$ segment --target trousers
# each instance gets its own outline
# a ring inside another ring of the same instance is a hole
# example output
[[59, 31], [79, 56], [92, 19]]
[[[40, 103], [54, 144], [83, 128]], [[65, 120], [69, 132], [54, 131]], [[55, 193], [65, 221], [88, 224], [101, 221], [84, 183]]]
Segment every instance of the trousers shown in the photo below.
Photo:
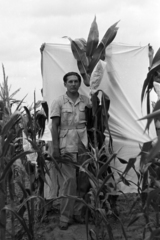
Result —
[[[61, 169], [61, 171], [63, 178], [62, 195], [66, 196], [72, 196], [84, 198], [86, 193], [88, 192], [90, 185], [89, 179], [88, 179], [87, 175], [83, 172], [79, 172], [77, 176], [77, 174], [76, 170], [73, 166], [64, 164], [62, 164]], [[63, 198], [61, 199], [60, 208], [60, 221], [66, 222], [70, 222], [72, 220], [73, 216], [81, 216], [81, 213], [84, 205], [83, 203], [72, 198], [66, 197], [68, 198]], [[72, 153], [71, 156], [72, 154], [73, 161], [80, 161], [80, 158], [77, 153]]]

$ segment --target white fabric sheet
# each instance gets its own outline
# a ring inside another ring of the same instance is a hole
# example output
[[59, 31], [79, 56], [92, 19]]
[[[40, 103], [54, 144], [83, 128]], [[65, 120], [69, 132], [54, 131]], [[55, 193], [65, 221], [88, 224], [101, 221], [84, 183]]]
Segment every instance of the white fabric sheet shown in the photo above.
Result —
[[[145, 107], [145, 102], [142, 111], [140, 98], [143, 82], [148, 71], [149, 60], [148, 59], [148, 46], [141, 47], [139, 46], [130, 46], [123, 44], [112, 43], [106, 50], [106, 68], [102, 80], [98, 89], [102, 89], [109, 97], [111, 101], [109, 112], [110, 115], [109, 124], [113, 140], [114, 151], [120, 150], [117, 156], [126, 160], [132, 157], [136, 157], [140, 151], [139, 145], [156, 137], [154, 126], [153, 124], [148, 135], [147, 133], [143, 134], [146, 122], [137, 120], [146, 114]], [[66, 39], [60, 39], [60, 43], [46, 44], [43, 53], [43, 90], [44, 100], [46, 100], [50, 106], [53, 99], [65, 93], [65, 90], [63, 83], [63, 75], [69, 71], [75, 71], [79, 72], [74, 58], [72, 54], [69, 41]], [[120, 184], [121, 191], [130, 192], [137, 191], [134, 185], [129, 188], [122, 184]], [[123, 171], [126, 165], [120, 164], [119, 159], [116, 159], [113, 166]], [[81, 89], [81, 93], [85, 94], [89, 96], [90, 88], [86, 87], [82, 82]], [[136, 182], [136, 176], [134, 172], [130, 171], [128, 178]], [[136, 163], [138, 169], [139, 164], [138, 159]]]

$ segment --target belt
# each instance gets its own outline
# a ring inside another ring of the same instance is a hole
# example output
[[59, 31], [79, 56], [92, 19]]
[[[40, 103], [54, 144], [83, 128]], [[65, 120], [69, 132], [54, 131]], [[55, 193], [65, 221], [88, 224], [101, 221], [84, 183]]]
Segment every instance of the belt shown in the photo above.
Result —
[[82, 129], [86, 127], [86, 124], [84, 123], [80, 123], [82, 124], [74, 124], [66, 126], [67, 125], [62, 125], [60, 128], [60, 130], [65, 130], [78, 129]]

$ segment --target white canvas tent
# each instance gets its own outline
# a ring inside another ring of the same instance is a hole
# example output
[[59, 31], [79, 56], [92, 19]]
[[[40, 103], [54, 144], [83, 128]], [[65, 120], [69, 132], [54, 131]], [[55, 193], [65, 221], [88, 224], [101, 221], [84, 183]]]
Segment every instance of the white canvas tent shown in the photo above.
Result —
[[[154, 126], [151, 127], [149, 135], [146, 132], [144, 135], [144, 130], [146, 122], [137, 120], [146, 114], [145, 108], [141, 109], [141, 103], [140, 98], [143, 82], [147, 74], [149, 62], [148, 55], [148, 46], [141, 47], [139, 46], [129, 46], [125, 44], [112, 43], [106, 50], [106, 68], [100, 85], [98, 89], [102, 89], [110, 98], [110, 104], [109, 115], [110, 113], [109, 125], [113, 140], [113, 146], [115, 151], [120, 150], [117, 156], [126, 160], [132, 157], [136, 157], [140, 151], [139, 145], [156, 137]], [[66, 39], [61, 39], [51, 44], [46, 43], [42, 54], [43, 88], [43, 96], [50, 107], [52, 100], [65, 93], [65, 89], [63, 85], [63, 75], [69, 71], [78, 71], [77, 64], [71, 50], [69, 41]], [[122, 184], [119, 186], [123, 192], [131, 192], [136, 191], [135, 186], [128, 187]], [[120, 164], [118, 159], [113, 163], [116, 168], [123, 171], [126, 165]], [[81, 88], [81, 92], [84, 94], [89, 95], [90, 89], [82, 83]], [[133, 180], [131, 181], [136, 181], [136, 177], [134, 172], [130, 171], [128, 178]], [[139, 163], [137, 159], [137, 169]]]

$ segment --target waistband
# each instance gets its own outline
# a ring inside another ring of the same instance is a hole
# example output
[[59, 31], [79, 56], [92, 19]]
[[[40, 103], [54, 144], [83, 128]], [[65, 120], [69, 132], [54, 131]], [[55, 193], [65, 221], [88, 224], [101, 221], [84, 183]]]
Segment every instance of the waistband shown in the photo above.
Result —
[[60, 128], [60, 130], [65, 130], [78, 129], [82, 129], [86, 127], [86, 124], [84, 123], [80, 123], [82, 124], [77, 124], [67, 125], [69, 126], [65, 125], [62, 125]]

